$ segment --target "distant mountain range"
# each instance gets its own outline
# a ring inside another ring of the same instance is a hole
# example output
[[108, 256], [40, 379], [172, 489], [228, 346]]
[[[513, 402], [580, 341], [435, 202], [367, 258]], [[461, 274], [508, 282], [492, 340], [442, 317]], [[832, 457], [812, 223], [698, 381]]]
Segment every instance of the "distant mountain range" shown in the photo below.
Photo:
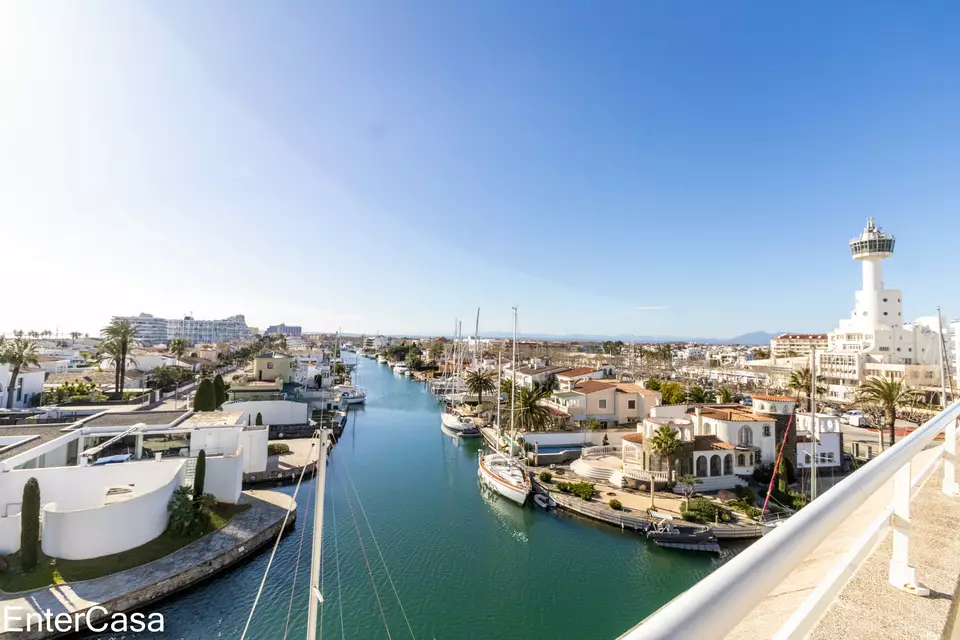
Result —
[[[635, 341], [639, 343], [660, 342], [691, 342], [717, 344], [768, 345], [771, 339], [784, 332], [771, 333], [760, 331], [756, 331], [726, 339], [679, 336], [643, 336], [621, 335], [577, 334], [567, 334], [559, 335], [551, 334], [521, 333], [521, 339], [551, 341], [578, 342], [594, 342], [615, 341], [619, 340], [627, 343]], [[491, 331], [481, 333], [481, 338], [510, 338], [511, 332]], [[411, 338], [423, 338], [432, 336], [409, 334], [395, 334]], [[344, 336], [352, 335], [345, 332]]]

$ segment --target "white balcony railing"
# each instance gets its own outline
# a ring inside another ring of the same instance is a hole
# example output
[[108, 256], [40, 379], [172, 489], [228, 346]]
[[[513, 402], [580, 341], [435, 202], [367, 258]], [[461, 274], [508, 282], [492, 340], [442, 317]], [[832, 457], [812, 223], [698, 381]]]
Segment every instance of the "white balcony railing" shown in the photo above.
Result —
[[584, 447], [581, 452], [581, 456], [585, 457], [593, 455], [607, 455], [612, 454], [619, 455], [621, 452], [621, 446], [592, 446], [590, 447]]
[[648, 481], [652, 478], [655, 482], [667, 482], [670, 480], [668, 471], [651, 471], [629, 466], [624, 466], [622, 473], [623, 477], [641, 481]]
[[[917, 594], [917, 578], [909, 562], [910, 536], [910, 501], [940, 461], [944, 459], [943, 492], [952, 495], [959, 494], [956, 479], [957, 426], [960, 410], [959, 401], [944, 410], [892, 447], [832, 488], [722, 567], [679, 596], [621, 637], [630, 640], [673, 638], [723, 638], [735, 627], [862, 504], [892, 481], [893, 500], [871, 522], [860, 537], [780, 629], [771, 635], [778, 639], [802, 639], [811, 632], [851, 576], [888, 530], [892, 530], [893, 540], [889, 580], [897, 588]], [[915, 475], [912, 461], [945, 430], [945, 441], [923, 458], [928, 461]]]

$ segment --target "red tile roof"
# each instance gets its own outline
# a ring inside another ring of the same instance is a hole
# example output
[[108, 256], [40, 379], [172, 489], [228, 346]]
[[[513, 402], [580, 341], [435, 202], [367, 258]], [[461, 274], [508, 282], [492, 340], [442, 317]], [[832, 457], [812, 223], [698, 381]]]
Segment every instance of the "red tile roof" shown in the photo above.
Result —
[[573, 391], [585, 394], [589, 394], [613, 388], [615, 388], [616, 384], [597, 380], [587, 380], [578, 383], [572, 390]]
[[796, 402], [796, 398], [788, 396], [768, 395], [753, 395], [752, 398], [761, 400], [765, 401], [784, 402]]
[[597, 372], [597, 370], [591, 367], [581, 367], [560, 372], [556, 374], [558, 378], [571, 378]]
[[725, 450], [734, 450], [737, 448], [734, 445], [724, 442], [714, 435], [695, 435], [694, 450], [697, 451]]
[[755, 415], [749, 410], [739, 408], [717, 408], [704, 406], [701, 410], [701, 415], [704, 417], [730, 422], [772, 422], [775, 420], [771, 417], [762, 417]]

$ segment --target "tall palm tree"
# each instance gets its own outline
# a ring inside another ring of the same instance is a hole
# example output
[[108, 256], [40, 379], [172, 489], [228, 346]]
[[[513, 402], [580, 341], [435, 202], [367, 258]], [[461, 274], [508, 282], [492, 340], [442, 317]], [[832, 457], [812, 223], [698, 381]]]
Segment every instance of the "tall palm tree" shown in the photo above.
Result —
[[47, 338], [53, 335], [53, 331], [46, 329], [45, 329], [40, 332], [42, 337]]
[[[811, 382], [812, 373], [810, 367], [805, 368], [792, 371], [787, 384], [788, 388], [796, 392], [798, 397], [802, 396], [806, 396], [808, 411], [812, 408], [809, 406], [812, 395], [812, 380]], [[823, 376], [817, 376], [817, 394], [819, 395], [825, 392], [825, 387], [822, 386]]]
[[110, 345], [108, 350], [104, 349], [113, 360], [116, 367], [115, 390], [122, 395], [123, 391], [127, 361], [131, 361], [136, 364], [135, 360], [128, 355], [132, 348], [138, 344], [136, 337], [137, 327], [128, 319], [116, 319], [101, 330], [101, 335]]
[[465, 383], [470, 392], [478, 396], [478, 406], [482, 406], [482, 397], [485, 392], [490, 393], [494, 392], [496, 388], [496, 384], [494, 380], [494, 372], [491, 370], [470, 370], [465, 377]]
[[428, 351], [428, 355], [434, 362], [438, 361], [443, 355], [443, 345], [439, 342], [434, 342], [430, 347]]
[[[916, 402], [917, 396], [917, 391], [910, 388], [899, 379], [895, 380], [879, 377], [872, 377], [857, 388], [856, 400], [857, 404], [876, 405], [882, 409], [889, 432], [891, 447], [895, 441], [895, 428], [897, 409], [901, 407], [910, 406]], [[881, 449], [883, 448], [882, 435], [881, 436]]]
[[6, 364], [10, 369], [10, 379], [7, 389], [6, 408], [11, 410], [17, 380], [23, 366], [37, 365], [39, 361], [35, 341], [18, 337], [11, 340], [4, 340], [0, 349], [0, 364]]
[[32, 339], [35, 340], [40, 337], [40, 332], [39, 332], [35, 330], [30, 330], [27, 332], [27, 336]]
[[126, 354], [120, 343], [115, 340], [105, 340], [99, 347], [99, 355], [105, 360], [113, 364], [115, 375], [115, 392], [122, 394], [125, 381], [126, 366], [128, 363], [136, 366], [137, 362], [134, 356], [128, 352]]
[[722, 403], [729, 403], [733, 402], [733, 394], [730, 390], [725, 387], [721, 387], [719, 391], [720, 391], [719, 398]]
[[552, 415], [549, 409], [540, 402], [546, 395], [543, 391], [525, 387], [518, 387], [516, 395], [516, 425], [526, 427], [532, 431], [541, 431], [547, 428], [550, 423]]
[[72, 341], [77, 341], [81, 335], [81, 333], [77, 331], [73, 331], [68, 334], [71, 336]]
[[669, 473], [672, 469], [672, 458], [678, 454], [682, 448], [682, 444], [679, 438], [679, 432], [672, 430], [668, 425], [662, 425], [654, 433], [649, 442], [650, 451], [666, 458], [669, 478]]
[[178, 358], [182, 358], [190, 346], [188, 341], [183, 338], [178, 338], [171, 340], [168, 346], [168, 351], [173, 354]]

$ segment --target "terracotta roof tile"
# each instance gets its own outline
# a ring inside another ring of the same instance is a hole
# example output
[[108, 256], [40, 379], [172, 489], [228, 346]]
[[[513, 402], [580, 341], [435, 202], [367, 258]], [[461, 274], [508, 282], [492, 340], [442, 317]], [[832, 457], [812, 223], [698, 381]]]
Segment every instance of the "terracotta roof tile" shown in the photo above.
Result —
[[752, 399], [757, 399], [765, 401], [784, 402], [796, 402], [796, 398], [788, 396], [770, 395], [752, 395]]
[[703, 407], [700, 414], [704, 417], [730, 422], [773, 422], [773, 418], [769, 417], [761, 417], [754, 414], [751, 411], [739, 408], [722, 409], [713, 407]]
[[622, 436], [622, 440], [633, 443], [640, 444], [644, 443], [644, 438], [643, 434], [637, 433], [630, 433]]
[[697, 451], [725, 450], [734, 450], [737, 448], [734, 445], [724, 442], [714, 435], [695, 435], [694, 450]]
[[615, 388], [616, 384], [597, 380], [586, 380], [578, 383], [572, 390], [583, 394], [588, 394], [609, 389]]
[[569, 369], [556, 374], [558, 378], [571, 378], [580, 376], [592, 373], [599, 371], [591, 367], [580, 367], [582, 368]]

